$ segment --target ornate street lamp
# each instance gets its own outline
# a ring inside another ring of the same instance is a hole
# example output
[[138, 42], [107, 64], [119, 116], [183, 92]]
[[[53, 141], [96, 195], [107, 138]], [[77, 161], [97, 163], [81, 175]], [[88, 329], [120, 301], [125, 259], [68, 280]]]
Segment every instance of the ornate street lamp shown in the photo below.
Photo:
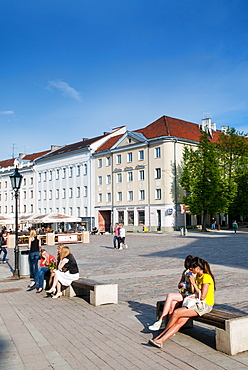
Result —
[[15, 269], [13, 274], [13, 278], [19, 278], [19, 254], [18, 235], [18, 203], [19, 191], [21, 184], [23, 176], [19, 173], [18, 168], [16, 167], [14, 172], [10, 177], [11, 184], [15, 195], [15, 247], [14, 251], [15, 255]]

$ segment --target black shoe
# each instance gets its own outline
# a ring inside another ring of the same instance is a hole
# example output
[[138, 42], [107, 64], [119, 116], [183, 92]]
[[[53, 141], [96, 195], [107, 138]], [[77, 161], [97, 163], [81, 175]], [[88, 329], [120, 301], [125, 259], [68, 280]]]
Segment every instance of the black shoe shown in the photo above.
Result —
[[36, 293], [41, 293], [43, 290], [43, 288], [38, 288], [40, 289], [37, 289]]

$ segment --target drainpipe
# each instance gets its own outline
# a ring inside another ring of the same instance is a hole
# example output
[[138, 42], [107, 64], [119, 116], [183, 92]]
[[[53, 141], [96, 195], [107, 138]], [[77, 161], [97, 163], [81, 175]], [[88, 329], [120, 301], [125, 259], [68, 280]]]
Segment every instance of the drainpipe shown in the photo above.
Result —
[[150, 146], [148, 142], [148, 172], [147, 170], [148, 174], [148, 220], [149, 224], [148, 227], [148, 231], [151, 232], [151, 216], [150, 211], [151, 213], [150, 206], [150, 159], [149, 150]]
[[111, 209], [112, 207], [111, 214], [112, 212], [111, 216], [112, 228], [112, 233], [114, 230], [114, 187], [113, 170], [113, 157], [114, 159], [113, 153], [111, 153], [112, 155], [110, 156], [111, 160], [111, 181], [112, 197], [111, 202], [112, 204]]
[[174, 142], [174, 192], [175, 210], [175, 227], [177, 231], [178, 229], [178, 201], [177, 196], [178, 198], [177, 189], [177, 164], [176, 147], [177, 139], [175, 139]]

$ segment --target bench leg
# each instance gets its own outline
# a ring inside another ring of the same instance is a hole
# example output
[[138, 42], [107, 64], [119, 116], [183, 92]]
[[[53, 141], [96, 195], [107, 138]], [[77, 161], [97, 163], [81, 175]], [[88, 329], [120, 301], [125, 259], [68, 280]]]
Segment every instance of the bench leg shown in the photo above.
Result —
[[248, 350], [248, 318], [239, 318], [226, 321], [226, 330], [216, 328], [216, 348], [218, 351], [223, 352], [229, 355], [235, 355], [241, 352]]
[[67, 289], [62, 290], [62, 295], [68, 297], [75, 297], [76, 295], [74, 290], [71, 285], [67, 287], [65, 288]]
[[90, 291], [90, 304], [97, 306], [104, 304], [118, 304], [118, 284], [111, 284], [105, 285], [97, 285], [95, 286], [93, 291]]

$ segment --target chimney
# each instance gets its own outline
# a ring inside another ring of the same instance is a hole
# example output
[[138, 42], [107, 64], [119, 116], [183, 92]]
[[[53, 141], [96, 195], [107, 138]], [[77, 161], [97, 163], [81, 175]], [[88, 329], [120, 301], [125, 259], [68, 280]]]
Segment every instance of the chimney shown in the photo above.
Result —
[[27, 154], [21, 153], [19, 153], [19, 158], [23, 159], [26, 155]]
[[55, 145], [51, 145], [51, 151], [52, 151], [56, 150], [60, 148], [60, 146]]

